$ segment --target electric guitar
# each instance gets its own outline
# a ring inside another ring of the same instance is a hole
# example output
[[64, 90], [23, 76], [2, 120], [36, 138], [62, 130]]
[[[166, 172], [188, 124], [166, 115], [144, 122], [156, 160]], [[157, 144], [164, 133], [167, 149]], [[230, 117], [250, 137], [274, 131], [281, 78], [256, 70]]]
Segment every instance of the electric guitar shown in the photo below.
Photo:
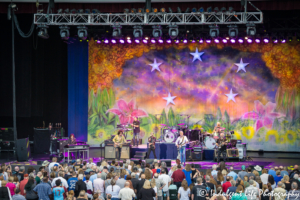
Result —
[[223, 147], [225, 145], [227, 145], [227, 141], [223, 142], [221, 142], [221, 144], [216, 143], [216, 144], [218, 148], [219, 149]]
[[[152, 144], [153, 145], [155, 150], [155, 141], [151, 143], [150, 142], [151, 137], [148, 138], [149, 146], [150, 148]], [[153, 138], [155, 138], [154, 136]]]
[[127, 144], [129, 142], [125, 142], [121, 143], [114, 143], [114, 147], [116, 148], [119, 147], [124, 144]]
[[184, 137], [186, 136], [183, 136], [182, 142], [180, 144], [179, 143], [177, 148], [178, 150], [182, 148], [185, 144], [183, 141], [184, 141]]

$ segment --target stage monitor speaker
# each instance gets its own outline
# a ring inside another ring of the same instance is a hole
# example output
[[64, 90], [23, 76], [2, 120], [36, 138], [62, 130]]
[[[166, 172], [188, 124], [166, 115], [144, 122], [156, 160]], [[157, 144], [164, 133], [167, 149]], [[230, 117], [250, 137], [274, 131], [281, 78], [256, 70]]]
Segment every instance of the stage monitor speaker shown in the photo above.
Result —
[[238, 149], [227, 149], [227, 158], [239, 158], [239, 153]]
[[28, 161], [28, 160], [31, 156], [31, 154], [29, 142], [29, 138], [25, 138], [23, 139], [18, 139], [17, 142], [17, 153], [18, 161]]
[[171, 167], [171, 159], [161, 159], [161, 162], [165, 162], [166, 163], [166, 167]]
[[203, 153], [201, 152], [192, 152], [192, 159], [195, 160], [202, 161], [203, 159]]
[[147, 159], [145, 160], [147, 165], [149, 162], [149, 164], [153, 164], [154, 160], [155, 159]]
[[139, 161], [141, 160], [137, 159], [131, 159], [131, 161], [135, 162], [133, 163], [137, 165], [141, 163]]
[[[214, 159], [217, 160], [217, 154], [218, 150], [216, 149], [215, 148], [214, 155]], [[223, 160], [223, 156], [222, 153], [220, 156], [220, 160]], [[226, 151], [226, 158], [228, 158], [228, 155]]]
[[105, 146], [105, 156], [104, 154], [105, 158], [106, 159], [115, 159], [115, 150], [114, 146]]
[[121, 150], [121, 155], [120, 159], [130, 159], [130, 146], [123, 146]]

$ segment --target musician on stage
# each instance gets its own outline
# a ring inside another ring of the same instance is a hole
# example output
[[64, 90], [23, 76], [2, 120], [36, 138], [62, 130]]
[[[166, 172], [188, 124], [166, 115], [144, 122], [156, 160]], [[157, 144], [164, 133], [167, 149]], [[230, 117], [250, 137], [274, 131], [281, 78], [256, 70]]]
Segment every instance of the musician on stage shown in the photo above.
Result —
[[149, 144], [147, 156], [147, 160], [149, 157], [152, 150], [155, 160], [157, 157], [155, 151], [155, 145], [156, 139], [153, 135], [153, 133], [151, 133], [149, 138], [148, 139]]
[[134, 120], [132, 125], [133, 127], [133, 146], [137, 146], [138, 148], [139, 140], [140, 126], [140, 122], [139, 122], [137, 117], [134, 117]]
[[217, 124], [214, 129], [213, 132], [216, 132], [220, 134], [222, 131], [221, 127], [222, 129], [221, 124], [220, 122], [217, 122]]
[[179, 151], [180, 156], [180, 160], [182, 164], [183, 162], [185, 165], [186, 157], [186, 153], [185, 155], [186, 149], [186, 145], [188, 142], [188, 140], [186, 136], [184, 136], [183, 131], [180, 131], [180, 135], [177, 139], [175, 143], [175, 144], [177, 147]]
[[220, 162], [220, 158], [221, 154], [223, 155], [223, 159], [225, 163], [226, 161], [226, 154], [227, 144], [227, 140], [225, 136], [224, 137], [224, 133], [222, 133], [221, 132], [220, 137], [217, 141], [216, 145], [218, 146], [217, 155], [217, 160], [218, 164]]
[[73, 133], [69, 136], [68, 143], [69, 144], [77, 144], [76, 138], [75, 138]]
[[122, 145], [125, 143], [127, 143], [123, 134], [123, 131], [121, 130], [119, 130], [117, 135], [113, 138], [114, 146], [116, 149], [116, 159], [120, 160]]

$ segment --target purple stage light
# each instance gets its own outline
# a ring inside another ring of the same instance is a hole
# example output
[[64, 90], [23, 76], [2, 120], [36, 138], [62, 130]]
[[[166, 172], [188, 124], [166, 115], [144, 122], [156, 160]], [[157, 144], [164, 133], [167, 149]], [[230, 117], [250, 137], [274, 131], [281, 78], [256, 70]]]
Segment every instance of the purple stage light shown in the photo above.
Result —
[[278, 43], [278, 40], [276, 39], [272, 42], [274, 43]]
[[124, 39], [120, 39], [120, 43], [123, 44], [125, 43]]
[[151, 43], [156, 43], [155, 39], [151, 39]]
[[214, 39], [214, 40], [215, 43], [219, 43], [220, 42], [219, 39]]
[[143, 43], [147, 44], [149, 42], [145, 39], [144, 38]]
[[206, 43], [209, 43], [210, 45], [211, 41], [210, 39], [206, 39]]
[[232, 43], [235, 43], [236, 41], [236, 40], [232, 38], [233, 39], [230, 39], [231, 44]]
[[117, 42], [115, 41], [117, 40], [113, 39], [110, 41], [114, 44]]
[[106, 39], [105, 38], [104, 43], [108, 44], [110, 42], [108, 41], [110, 40]]
[[158, 43], [163, 43], [163, 40], [161, 39], [157, 40], [160, 42]]
[[193, 43], [195, 43], [195, 40], [190, 41]]
[[187, 43], [187, 39], [185, 39], [184, 38], [183, 43]]
[[254, 41], [250, 38], [248, 38], [247, 41], [248, 43], [252, 43]]
[[269, 43], [269, 39], [266, 38], [262, 41], [264, 41], [264, 43]]
[[135, 43], [139, 43], [138, 44], [141, 42], [137, 39], [135, 39]]
[[227, 42], [227, 40], [226, 39], [222, 39], [222, 41], [225, 45]]
[[97, 43], [100, 44], [102, 42], [99, 40], [97, 40]]
[[260, 43], [260, 39], [256, 38], [258, 39], [255, 39], [256, 44], [257, 43]]
[[131, 44], [133, 42], [129, 39], [128, 38], [127, 43]]
[[204, 42], [202, 38], [201, 40], [200, 38], [199, 43], [203, 43]]
[[286, 41], [284, 38], [281, 42], [281, 43], [285, 43]]
[[239, 44], [240, 43], [243, 43], [243, 39], [238, 39]]
[[178, 44], [179, 42], [179, 40], [176, 40], [175, 43]]
[[171, 40], [169, 38], [166, 42], [170, 44], [171, 42]]

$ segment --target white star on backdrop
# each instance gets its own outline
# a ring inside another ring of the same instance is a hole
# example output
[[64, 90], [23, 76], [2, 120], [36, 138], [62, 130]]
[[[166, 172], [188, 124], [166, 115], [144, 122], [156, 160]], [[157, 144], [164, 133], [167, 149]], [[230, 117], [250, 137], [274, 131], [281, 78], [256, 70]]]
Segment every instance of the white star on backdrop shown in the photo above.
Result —
[[169, 91], [168, 97], [163, 97], [163, 99], [167, 101], [166, 107], [167, 106], [168, 106], [169, 103], [171, 103], [175, 105], [174, 101], [173, 100], [177, 97], [175, 96], [171, 96], [170, 92]]
[[241, 70], [243, 70], [245, 73], [246, 71], [245, 67], [250, 63], [243, 63], [243, 61], [241, 57], [240, 63], [235, 63], [236, 67], [237, 65], [238, 67], [237, 73], [238, 72]]
[[203, 52], [198, 52], [198, 48], [197, 47], [195, 53], [189, 53], [194, 56], [193, 59], [193, 61], [191, 62], [193, 62], [198, 59], [199, 60], [202, 62], [201, 56], [205, 53]]
[[232, 91], [232, 87], [229, 94], [224, 94], [228, 97], [227, 102], [227, 103], [231, 100], [235, 102], [237, 102], [235, 100], [235, 96], [239, 94], [237, 93], [233, 94]]
[[154, 59], [154, 63], [152, 64], [148, 64], [153, 67], [152, 68], [151, 72], [154, 72], [152, 71], [156, 70], [160, 71], [159, 66], [163, 63], [158, 63], [157, 64], [156, 59]]

